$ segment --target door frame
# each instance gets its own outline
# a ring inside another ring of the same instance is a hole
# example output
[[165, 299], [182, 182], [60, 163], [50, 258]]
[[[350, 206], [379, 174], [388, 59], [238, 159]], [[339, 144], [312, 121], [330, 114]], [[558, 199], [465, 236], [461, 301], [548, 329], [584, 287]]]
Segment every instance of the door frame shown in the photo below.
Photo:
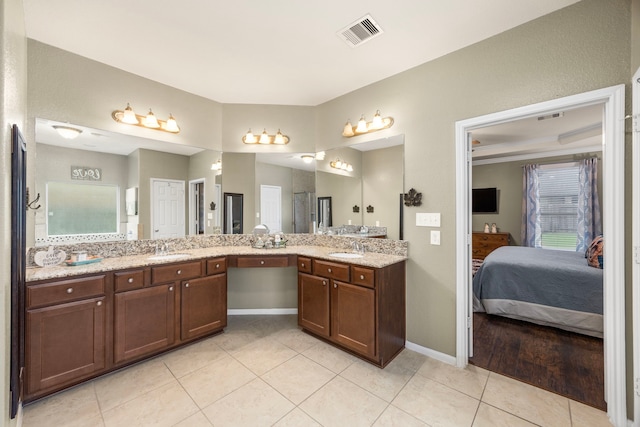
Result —
[[631, 81], [632, 91], [632, 187], [632, 248], [633, 252], [632, 263], [632, 296], [633, 334], [633, 363], [634, 427], [640, 427], [640, 116], [640, 67], [635, 73]]
[[196, 218], [198, 214], [195, 193], [196, 184], [203, 184], [202, 189], [203, 187], [202, 194], [199, 195], [203, 200], [203, 204], [205, 207], [205, 215], [201, 219], [203, 226], [204, 234], [206, 234], [206, 203], [206, 182], [205, 178], [200, 178], [188, 181], [189, 189], [188, 216], [189, 218], [189, 235], [197, 235], [197, 231], [195, 218]]
[[619, 85], [455, 122], [456, 141], [456, 337], [456, 366], [463, 367], [467, 366], [470, 350], [469, 333], [472, 329], [471, 262], [471, 226], [470, 203], [471, 173], [471, 147], [469, 133], [475, 129], [539, 115], [596, 104], [603, 104], [603, 231], [607, 239], [607, 263], [604, 268], [604, 328], [605, 396], [608, 408], [607, 414], [614, 425], [621, 426], [627, 424], [626, 400], [625, 323], [625, 269], [624, 196], [624, 153], [625, 149], [624, 114], [625, 85]]

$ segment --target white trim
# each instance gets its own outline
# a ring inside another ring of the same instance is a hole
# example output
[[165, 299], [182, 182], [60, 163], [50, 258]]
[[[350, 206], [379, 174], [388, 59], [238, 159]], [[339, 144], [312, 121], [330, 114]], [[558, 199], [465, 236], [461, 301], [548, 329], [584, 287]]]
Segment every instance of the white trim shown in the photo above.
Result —
[[298, 314], [298, 308], [275, 308], [271, 309], [227, 309], [227, 315], [281, 315]]
[[455, 366], [456, 364], [456, 358], [450, 355], [433, 350], [408, 341], [405, 341], [405, 348], [411, 350], [429, 357], [447, 364]]
[[475, 129], [542, 114], [596, 104], [604, 104], [603, 121], [603, 231], [607, 239], [606, 254], [607, 261], [604, 267], [604, 317], [605, 399], [608, 405], [608, 415], [614, 426], [626, 425], [625, 302], [624, 165], [625, 138], [624, 131], [624, 84], [606, 88], [456, 122], [456, 280], [456, 366], [463, 367], [467, 365], [470, 348], [468, 341], [467, 318], [472, 309], [469, 292], [471, 281], [469, 264], [470, 254], [469, 235], [470, 223], [469, 200], [471, 169], [468, 165], [470, 150], [468, 143], [468, 133]]
[[631, 82], [632, 88], [632, 144], [633, 148], [632, 159], [632, 247], [633, 254], [631, 258], [632, 268], [632, 302], [633, 324], [633, 376], [634, 414], [634, 427], [640, 427], [640, 262], [640, 140], [638, 117], [640, 110], [640, 68], [634, 75]]
[[602, 145], [597, 146], [593, 146], [578, 148], [553, 151], [554, 152], [545, 152], [516, 155], [486, 159], [473, 160], [471, 165], [476, 166], [493, 164], [509, 162], [542, 158], [552, 157], [577, 154], [600, 152], [602, 151]]
[[189, 218], [188, 222], [189, 226], [189, 235], [196, 235], [197, 233], [195, 221], [195, 217], [193, 213], [195, 200], [194, 188], [194, 184], [203, 183], [203, 190], [201, 196], [203, 200], [203, 204], [205, 207], [205, 214], [201, 221], [206, 221], [203, 225], [204, 234], [206, 235], [207, 226], [205, 225], [207, 220], [206, 217], [206, 178], [199, 178], [198, 179], [190, 180], [188, 182], [188, 189], [189, 187], [188, 195], [189, 199], [188, 202], [188, 213]]

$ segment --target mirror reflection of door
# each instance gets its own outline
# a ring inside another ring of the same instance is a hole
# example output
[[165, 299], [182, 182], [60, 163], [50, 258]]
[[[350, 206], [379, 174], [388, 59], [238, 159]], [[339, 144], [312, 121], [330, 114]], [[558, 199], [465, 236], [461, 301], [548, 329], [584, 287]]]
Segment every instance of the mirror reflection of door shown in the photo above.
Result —
[[333, 199], [329, 196], [327, 197], [318, 197], [318, 213], [317, 211], [318, 219], [318, 226], [331, 227], [332, 225], [332, 214], [331, 199]]
[[194, 235], [205, 234], [205, 224], [206, 220], [205, 215], [205, 190], [204, 188], [205, 182], [204, 178], [196, 180], [190, 181], [190, 192], [189, 197], [190, 201], [189, 210], [189, 234]]
[[228, 193], [224, 192], [224, 210], [223, 233], [226, 234], [243, 234], [243, 194], [235, 193]]
[[151, 238], [155, 239], [185, 237], [185, 182], [176, 180], [165, 180], [152, 178], [152, 229]]
[[281, 212], [282, 204], [282, 188], [278, 186], [266, 185], [260, 185], [260, 208], [261, 222], [267, 226], [271, 232], [275, 232], [282, 231], [282, 216]]

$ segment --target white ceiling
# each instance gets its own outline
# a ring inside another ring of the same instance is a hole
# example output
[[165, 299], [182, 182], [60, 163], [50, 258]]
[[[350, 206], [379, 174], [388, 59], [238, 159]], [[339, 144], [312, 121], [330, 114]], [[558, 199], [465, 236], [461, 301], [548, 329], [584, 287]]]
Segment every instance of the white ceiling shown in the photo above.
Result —
[[[191, 93], [224, 103], [299, 105], [316, 105], [452, 52], [569, 5], [578, 0], [448, 0], [444, 1], [408, 0], [397, 2], [385, 0], [316, 1], [272, 0], [194, 0], [179, 2], [166, 0], [146, 1], [116, 0], [24, 0], [27, 37]], [[383, 34], [354, 48], [344, 43], [335, 33], [367, 14], [371, 15], [383, 30]]]

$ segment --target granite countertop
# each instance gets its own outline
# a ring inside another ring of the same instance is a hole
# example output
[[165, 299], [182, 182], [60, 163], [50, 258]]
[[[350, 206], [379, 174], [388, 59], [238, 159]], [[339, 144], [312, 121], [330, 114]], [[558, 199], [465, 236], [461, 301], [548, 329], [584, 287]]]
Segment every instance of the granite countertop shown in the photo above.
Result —
[[133, 268], [166, 264], [229, 255], [265, 255], [269, 256], [284, 255], [299, 255], [339, 262], [376, 268], [380, 268], [406, 260], [406, 256], [392, 255], [372, 252], [368, 252], [361, 258], [340, 258], [328, 255], [337, 252], [351, 252], [346, 250], [332, 247], [318, 246], [289, 246], [285, 248], [271, 249], [260, 249], [247, 246], [215, 246], [205, 248], [174, 251], [175, 254], [185, 254], [185, 256], [178, 258], [152, 259], [153, 254], [135, 255], [106, 258], [99, 262], [75, 266], [60, 265], [51, 267], [27, 267], [26, 272], [26, 281], [30, 282], [55, 278], [59, 278]]

